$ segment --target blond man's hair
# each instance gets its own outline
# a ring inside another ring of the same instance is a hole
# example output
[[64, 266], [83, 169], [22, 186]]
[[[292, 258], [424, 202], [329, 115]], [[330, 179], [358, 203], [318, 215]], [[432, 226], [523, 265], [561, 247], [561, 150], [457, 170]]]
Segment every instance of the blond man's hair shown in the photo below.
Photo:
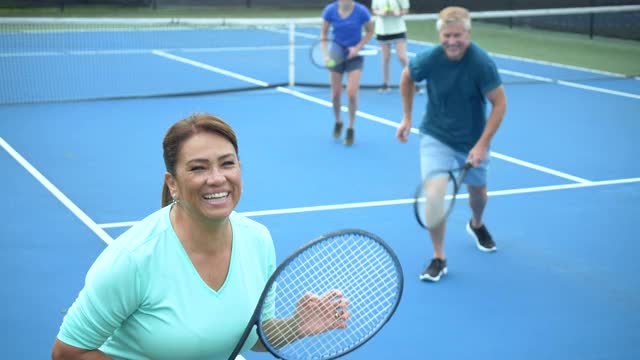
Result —
[[439, 14], [439, 19], [437, 20], [436, 27], [439, 32], [444, 26], [445, 26], [457, 23], [462, 23], [467, 31], [471, 30], [471, 19], [469, 11], [466, 8], [454, 6], [450, 6], [443, 9]]

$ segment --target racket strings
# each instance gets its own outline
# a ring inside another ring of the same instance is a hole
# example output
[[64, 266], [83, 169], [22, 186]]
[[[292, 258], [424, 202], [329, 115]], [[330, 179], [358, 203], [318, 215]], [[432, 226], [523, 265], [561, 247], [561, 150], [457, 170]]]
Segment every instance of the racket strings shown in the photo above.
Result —
[[[318, 281], [328, 285], [328, 287], [321, 290], [321, 291], [325, 292], [333, 288], [338, 288], [345, 287], [343, 283], [346, 279], [342, 277], [335, 279], [328, 279], [328, 273], [330, 272], [325, 271], [324, 274], [318, 274], [317, 272], [313, 282], [311, 277], [305, 273], [299, 273], [288, 283], [302, 283], [304, 287], [309, 287], [314, 285]], [[353, 264], [338, 260], [339, 256], [350, 257], [357, 254], [341, 254], [338, 256], [327, 251], [324, 258], [318, 259], [310, 259], [299, 265], [308, 267], [312, 262], [323, 263], [326, 265], [331, 265], [331, 269], [336, 272], [341, 271], [348, 271], [348, 266]], [[370, 280], [362, 277], [380, 274], [377, 272], [361, 272], [358, 279], [350, 279], [350, 281], [365, 284]], [[364, 264], [365, 266], [372, 267], [375, 265], [380, 265], [381, 261], [377, 261], [377, 264]], [[378, 259], [376, 258], [372, 258], [371, 262]], [[328, 264], [326, 258], [330, 259]], [[278, 283], [282, 284], [281, 279]], [[362, 251], [360, 248], [358, 251]]]
[[[356, 284], [360, 285], [353, 288], [353, 294], [360, 295], [365, 293], [366, 288], [363, 288], [364, 284], [385, 282], [393, 280], [393, 276], [389, 273], [384, 273], [386, 277], [380, 278], [381, 272], [370, 271], [372, 272], [362, 272], [357, 275], [360, 277], [354, 277], [349, 280]], [[364, 264], [364, 266], [373, 267], [382, 265], [382, 267], [386, 266], [380, 261], [381, 257], [376, 258], [371, 258], [369, 262], [374, 264]], [[334, 288], [340, 289], [348, 285], [343, 283], [345, 278], [338, 278], [338, 282]], [[387, 293], [381, 292], [379, 297], [384, 299], [387, 294], [398, 290], [391, 287]], [[349, 297], [349, 301], [359, 303], [361, 299], [359, 295], [354, 297]], [[345, 254], [346, 257], [352, 256], [357, 254]], [[373, 278], [377, 275], [377, 279]]]
[[453, 184], [449, 176], [443, 176], [434, 179], [430, 179], [425, 185], [426, 189], [425, 200], [426, 198], [425, 215], [426, 223], [428, 227], [434, 227], [438, 225], [445, 216], [446, 210], [447, 209], [446, 196], [452, 194], [451, 184]]
[[[335, 269], [338, 267], [343, 267], [344, 262], [338, 261], [336, 256], [328, 252], [324, 253], [325, 257], [320, 259], [306, 259], [301, 266], [309, 266], [309, 261], [318, 262], [327, 262], [327, 257], [332, 260], [328, 265], [332, 266], [335, 271], [341, 271], [344, 269]], [[358, 278], [355, 277], [350, 280], [357, 284], [365, 284], [374, 282], [372, 277], [381, 274], [378, 272], [365, 272], [360, 274]], [[304, 288], [308, 288], [312, 284], [307, 280], [312, 279], [306, 274], [300, 273], [293, 279], [288, 282], [291, 283], [302, 283]], [[348, 284], [344, 284], [344, 278], [339, 278], [337, 282], [330, 287], [337, 289], [343, 288]], [[319, 282], [326, 284], [331, 284], [331, 279], [326, 278], [326, 273], [324, 278], [317, 278]], [[378, 259], [374, 258], [369, 262], [377, 262], [377, 264], [366, 264], [366, 266], [372, 267], [381, 263], [381, 261], [373, 261]], [[358, 294], [362, 294], [364, 290], [359, 287], [355, 288], [353, 293]], [[392, 280], [388, 272], [386, 278], [377, 280], [377, 282]], [[353, 302], [359, 302], [360, 298], [358, 296], [348, 299]], [[349, 257], [357, 254], [350, 253], [340, 254], [340, 256]], [[331, 290], [330, 288], [321, 289], [321, 292], [325, 292]], [[320, 308], [319, 311], [324, 311], [327, 309]], [[358, 249], [354, 251], [362, 251], [362, 249]], [[326, 306], [332, 306], [329, 302]], [[281, 344], [273, 344], [277, 346]], [[297, 299], [293, 298], [292, 301]]]
[[[290, 284], [301, 284], [295, 286], [308, 289], [312, 288], [314, 284], [309, 280], [313, 279], [303, 272], [291, 272], [292, 266], [290, 265], [277, 279], [273, 284], [278, 284], [279, 292], [278, 302], [280, 303], [278, 309], [286, 308], [290, 312], [285, 314], [283, 310], [279, 310], [278, 318], [290, 317], [294, 313], [300, 298], [305, 294], [299, 293], [297, 297], [290, 296], [283, 300], [284, 295], [291, 291], [290, 287], [284, 286]], [[323, 253], [315, 253], [313, 257], [309, 257], [308, 251], [300, 257], [298, 261], [304, 264], [296, 266], [303, 266], [312, 263], [326, 263], [334, 260], [332, 254], [327, 252]], [[289, 323], [284, 323], [289, 326], [282, 327], [281, 331], [291, 332], [297, 330], [290, 327], [296, 325]], [[285, 344], [284, 339], [279, 342], [271, 343], [277, 348]], [[325, 255], [321, 258], [317, 258], [317, 254]], [[324, 311], [328, 310], [323, 307], [319, 310]], [[316, 280], [325, 283], [321, 278]], [[283, 301], [287, 300], [285, 307]], [[326, 289], [323, 292], [330, 290]]]
[[[321, 296], [331, 289], [339, 289], [350, 302], [349, 308], [345, 309], [351, 313], [346, 329], [330, 330], [286, 345], [282, 342], [273, 345], [287, 358], [324, 358], [344, 352], [377, 330], [383, 321], [393, 310], [399, 294], [401, 277], [398, 273], [395, 262], [380, 244], [365, 237], [351, 234], [336, 245], [335, 241], [320, 242], [316, 247], [296, 258], [278, 277], [274, 293], [277, 318], [285, 318], [293, 315], [300, 299], [307, 291]], [[333, 315], [336, 310], [332, 302], [328, 302], [317, 311]], [[292, 331], [296, 329], [287, 328], [280, 331]]]
[[[348, 325], [351, 332], [351, 336], [345, 336], [339, 332], [345, 330], [331, 330], [339, 333], [333, 340], [326, 341], [317, 341], [305, 347], [297, 347], [304, 350], [311, 348], [317, 348], [319, 344], [322, 348], [322, 351], [326, 354], [333, 354], [343, 352], [355, 343], [357, 343], [365, 339], [365, 337], [371, 333], [369, 323], [361, 322], [361, 325], [353, 324]], [[376, 308], [370, 306], [368, 311], [357, 314], [354, 312], [353, 316], [357, 316], [368, 319], [370, 321], [380, 321], [371, 318], [376, 315], [387, 312], [392, 308], [393, 304], [389, 305], [389, 301], [383, 301], [378, 301]], [[332, 351], [324, 345], [328, 344], [331, 343]], [[296, 349], [289, 349], [290, 353], [294, 353]], [[389, 294], [393, 296], [394, 292], [390, 290]], [[356, 298], [353, 302], [358, 302]], [[308, 350], [304, 352], [308, 355]], [[277, 346], [282, 344], [273, 344]], [[328, 310], [331, 312], [334, 310]]]
[[331, 68], [343, 62], [346, 58], [345, 48], [331, 40], [327, 40], [323, 41], [320, 41], [312, 47], [311, 56], [313, 62], [317, 65], [321, 67]]
[[[336, 253], [336, 251], [329, 251], [317, 252], [308, 258], [298, 260], [299, 264], [296, 266], [307, 268], [308, 272], [301, 272], [298, 271], [294, 272], [294, 278], [289, 281], [289, 283], [294, 283], [305, 282], [304, 286], [312, 286], [317, 285], [317, 280], [325, 280], [330, 271], [325, 271], [321, 273], [315, 270], [314, 264], [322, 264], [322, 267], [328, 268], [334, 271], [338, 269], [335, 268], [342, 268], [339, 270], [347, 270], [351, 263], [340, 260], [341, 257], [350, 257], [362, 252], [362, 247], [354, 249], [350, 248], [342, 249], [342, 253]], [[324, 278], [311, 278], [308, 273], [311, 271], [315, 271], [315, 276], [324, 276]], [[278, 282], [281, 283], [285, 276], [281, 275]], [[318, 254], [323, 255], [324, 256], [320, 258]], [[344, 279], [337, 279], [338, 281], [342, 281]], [[346, 251], [350, 251], [350, 253], [346, 253]], [[332, 284], [334, 288], [336, 284]], [[324, 290], [330, 290], [328, 288]]]
[[415, 205], [416, 216], [421, 224], [428, 228], [435, 228], [442, 224], [452, 209], [457, 187], [456, 178], [452, 170], [445, 172], [436, 172], [432, 174], [422, 183], [418, 193], [416, 194]]

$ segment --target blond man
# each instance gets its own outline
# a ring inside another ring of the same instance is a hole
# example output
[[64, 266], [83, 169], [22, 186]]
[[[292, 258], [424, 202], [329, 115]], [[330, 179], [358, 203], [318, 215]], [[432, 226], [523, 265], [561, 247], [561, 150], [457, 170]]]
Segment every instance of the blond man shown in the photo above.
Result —
[[[395, 135], [401, 143], [406, 142], [412, 125], [412, 108], [416, 81], [426, 80], [428, 99], [426, 113], [419, 127], [421, 135], [420, 146], [421, 170], [423, 177], [436, 170], [450, 168], [470, 161], [474, 166], [469, 172], [465, 180], [469, 194], [469, 203], [473, 216], [466, 225], [466, 230], [474, 240], [478, 249], [487, 252], [496, 251], [496, 244], [483, 222], [483, 215], [487, 202], [487, 169], [489, 162], [488, 156], [491, 142], [503, 119], [507, 103], [501, 79], [494, 62], [487, 53], [471, 40], [471, 19], [468, 10], [460, 7], [447, 7], [440, 12], [437, 27], [441, 45], [421, 53], [410, 61], [409, 65], [403, 72], [400, 86], [403, 102], [403, 120]], [[420, 276], [422, 280], [437, 281], [447, 273], [447, 259], [444, 249], [444, 238], [446, 223], [429, 230], [434, 251], [433, 260]], [[487, 117], [486, 110], [487, 101], [492, 105]]]

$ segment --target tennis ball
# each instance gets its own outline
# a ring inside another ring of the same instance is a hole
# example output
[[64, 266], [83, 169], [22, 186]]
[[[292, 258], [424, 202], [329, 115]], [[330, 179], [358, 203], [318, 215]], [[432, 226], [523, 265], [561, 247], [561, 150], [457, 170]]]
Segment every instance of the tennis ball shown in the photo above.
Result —
[[331, 68], [335, 66], [336, 64], [335, 60], [331, 59], [330, 58], [327, 62], [327, 67]]

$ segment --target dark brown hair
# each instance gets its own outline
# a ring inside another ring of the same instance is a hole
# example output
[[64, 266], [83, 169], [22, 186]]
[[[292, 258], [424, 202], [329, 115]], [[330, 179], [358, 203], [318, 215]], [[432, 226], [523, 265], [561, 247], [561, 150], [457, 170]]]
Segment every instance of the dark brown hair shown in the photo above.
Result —
[[[229, 124], [217, 117], [206, 113], [198, 113], [190, 116], [173, 124], [166, 134], [163, 141], [163, 155], [166, 171], [175, 177], [176, 175], [176, 164], [183, 144], [191, 137], [199, 133], [211, 133], [219, 135], [228, 140], [233, 146], [238, 157], [238, 147], [236, 134]], [[162, 208], [173, 202], [173, 199], [165, 182], [162, 192]]]

